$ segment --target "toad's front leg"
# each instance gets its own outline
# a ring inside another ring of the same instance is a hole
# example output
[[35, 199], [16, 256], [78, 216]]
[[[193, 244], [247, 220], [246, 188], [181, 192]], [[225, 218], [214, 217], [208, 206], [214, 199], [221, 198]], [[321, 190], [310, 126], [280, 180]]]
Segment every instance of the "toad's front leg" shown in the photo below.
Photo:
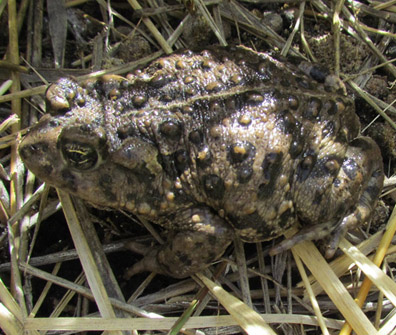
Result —
[[175, 214], [173, 218], [169, 219], [171, 224], [174, 229], [163, 246], [149, 250], [143, 259], [130, 268], [127, 273], [128, 277], [143, 271], [150, 271], [178, 278], [183, 278], [202, 270], [221, 257], [225, 250], [232, 240], [232, 228], [221, 218], [209, 208], [205, 206], [201, 206], [186, 209]]

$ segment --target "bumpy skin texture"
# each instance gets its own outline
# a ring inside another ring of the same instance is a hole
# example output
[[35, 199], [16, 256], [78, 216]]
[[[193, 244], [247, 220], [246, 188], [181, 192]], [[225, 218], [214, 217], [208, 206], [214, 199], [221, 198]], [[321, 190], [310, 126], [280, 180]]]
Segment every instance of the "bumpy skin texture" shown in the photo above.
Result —
[[[333, 231], [336, 241], [345, 231], [369, 219], [382, 187], [383, 179], [382, 159], [377, 145], [367, 137], [359, 137], [359, 122], [350, 99], [313, 80], [291, 64], [277, 61], [266, 55], [244, 48], [214, 48], [198, 52], [186, 51], [161, 58], [126, 78], [110, 76], [80, 84], [71, 79], [62, 79], [50, 86], [46, 94], [49, 112], [30, 131], [20, 146], [20, 154], [27, 166], [41, 179], [99, 206], [130, 211], [165, 227], [173, 233], [166, 244], [150, 252], [132, 271], [151, 270], [177, 277], [183, 277], [200, 270], [221, 256], [236, 234], [244, 241], [253, 242], [274, 239], [298, 221], [309, 227], [314, 226], [317, 237]], [[300, 239], [315, 237], [304, 233]]]

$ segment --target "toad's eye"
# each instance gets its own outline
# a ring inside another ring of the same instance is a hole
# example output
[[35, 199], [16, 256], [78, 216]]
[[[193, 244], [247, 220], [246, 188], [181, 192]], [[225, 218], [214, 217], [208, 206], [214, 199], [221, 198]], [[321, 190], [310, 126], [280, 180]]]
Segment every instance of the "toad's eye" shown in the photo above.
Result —
[[108, 158], [108, 151], [107, 138], [104, 129], [99, 126], [94, 126], [86, 125], [89, 123], [87, 122], [80, 124], [76, 124], [63, 128], [57, 140], [57, 147], [60, 152], [64, 162], [70, 168], [76, 171], [87, 172], [98, 168]]
[[84, 171], [90, 170], [96, 167], [99, 160], [99, 155], [97, 151], [93, 146], [88, 144], [75, 141], [68, 141], [64, 143], [63, 142], [61, 147], [62, 153], [64, 159], [70, 167], [77, 170]]

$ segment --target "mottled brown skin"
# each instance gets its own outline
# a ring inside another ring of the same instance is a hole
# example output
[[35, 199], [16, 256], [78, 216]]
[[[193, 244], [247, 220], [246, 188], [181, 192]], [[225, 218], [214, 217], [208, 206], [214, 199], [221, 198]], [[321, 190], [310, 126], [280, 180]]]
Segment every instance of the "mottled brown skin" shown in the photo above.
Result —
[[202, 269], [221, 256], [235, 234], [248, 243], [276, 238], [297, 221], [314, 230], [315, 234], [303, 233], [295, 241], [333, 233], [333, 243], [330, 254], [345, 231], [369, 219], [382, 187], [383, 179], [382, 159], [377, 145], [368, 137], [359, 137], [359, 123], [351, 99], [312, 79], [289, 63], [279, 62], [266, 55], [242, 47], [228, 48], [215, 47], [201, 52], [185, 51], [161, 58], [126, 78], [112, 75], [80, 84], [71, 79], [62, 79], [48, 88], [46, 95], [49, 112], [30, 131], [20, 146], [20, 153], [28, 168], [41, 179], [99, 206], [125, 210], [139, 215], [172, 231], [172, 236], [164, 246], [153, 250], [131, 271], [150, 270], [176, 277], [185, 277]]

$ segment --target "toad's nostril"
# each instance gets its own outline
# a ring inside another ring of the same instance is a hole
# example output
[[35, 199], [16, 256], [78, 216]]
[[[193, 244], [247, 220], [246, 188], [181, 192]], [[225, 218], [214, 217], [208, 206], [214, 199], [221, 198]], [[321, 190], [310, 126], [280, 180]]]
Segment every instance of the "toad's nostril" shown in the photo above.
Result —
[[44, 143], [24, 144], [23, 141], [19, 148], [19, 153], [22, 158], [22, 159], [26, 160], [35, 155], [40, 155], [48, 151], [48, 144]]
[[39, 146], [37, 144], [33, 144], [28, 146], [27, 147], [31, 153], [35, 153], [35, 152], [39, 151]]

